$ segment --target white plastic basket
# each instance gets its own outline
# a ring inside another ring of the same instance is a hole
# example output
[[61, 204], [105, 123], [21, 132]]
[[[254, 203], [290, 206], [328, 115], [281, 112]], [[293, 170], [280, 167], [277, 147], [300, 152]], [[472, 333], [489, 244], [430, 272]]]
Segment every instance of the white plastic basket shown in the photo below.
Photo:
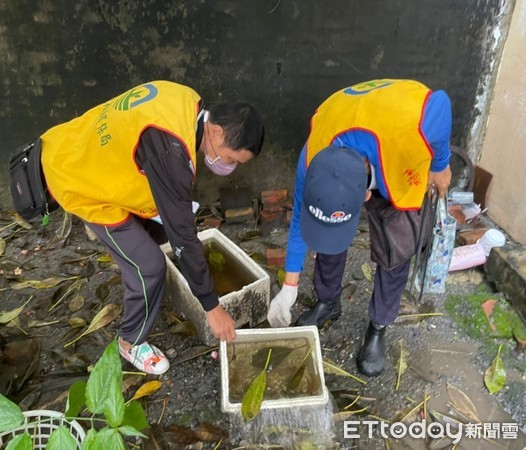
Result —
[[85, 437], [85, 432], [78, 422], [74, 421], [69, 421], [65, 419], [63, 413], [49, 410], [35, 410], [23, 412], [25, 419], [25, 423], [18, 428], [0, 434], [0, 448], [16, 436], [22, 434], [27, 431], [33, 440], [35, 450], [44, 450], [49, 439], [54, 430], [63, 425], [67, 426], [77, 443], [77, 449], [80, 450], [82, 442]]

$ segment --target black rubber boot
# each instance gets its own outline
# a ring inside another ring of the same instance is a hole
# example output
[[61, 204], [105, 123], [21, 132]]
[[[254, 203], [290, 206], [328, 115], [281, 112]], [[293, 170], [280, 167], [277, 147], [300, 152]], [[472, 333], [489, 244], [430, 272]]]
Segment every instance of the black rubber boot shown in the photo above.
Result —
[[358, 369], [362, 374], [373, 377], [378, 376], [383, 371], [385, 364], [385, 344], [384, 337], [386, 329], [386, 326], [377, 324], [370, 322], [366, 332], [362, 347], [357, 360]]
[[314, 308], [311, 310], [303, 312], [296, 322], [297, 327], [298, 326], [316, 325], [318, 328], [322, 328], [325, 322], [335, 320], [341, 315], [341, 309], [340, 296], [327, 302], [323, 302], [318, 300]]

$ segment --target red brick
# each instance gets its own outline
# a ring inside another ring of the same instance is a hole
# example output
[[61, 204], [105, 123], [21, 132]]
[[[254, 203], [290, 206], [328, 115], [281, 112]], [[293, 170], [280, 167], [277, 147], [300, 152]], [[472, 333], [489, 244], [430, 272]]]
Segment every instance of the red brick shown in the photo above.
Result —
[[286, 249], [282, 248], [267, 248], [266, 251], [267, 264], [271, 266], [283, 267], [285, 262], [286, 253]]
[[280, 212], [284, 209], [283, 208], [280, 204], [281, 203], [274, 202], [270, 203], [265, 203], [262, 209], [263, 210], [270, 213], [276, 212]]
[[266, 222], [273, 222], [279, 219], [283, 216], [283, 212], [280, 208], [280, 211], [270, 212], [263, 209], [264, 210], [261, 210], [259, 214], [260, 218], [261, 221]]
[[253, 211], [252, 207], [247, 207], [245, 208], [237, 208], [229, 209], [225, 211], [225, 219], [227, 223], [236, 223], [252, 221], [254, 218]]
[[215, 228], [219, 229], [221, 227], [222, 221], [221, 219], [214, 217], [208, 217], [204, 219], [203, 224], [207, 227], [211, 228]]
[[287, 198], [288, 193], [287, 189], [280, 189], [278, 190], [267, 190], [261, 192], [261, 200], [263, 205], [270, 203], [279, 203], [285, 201]]

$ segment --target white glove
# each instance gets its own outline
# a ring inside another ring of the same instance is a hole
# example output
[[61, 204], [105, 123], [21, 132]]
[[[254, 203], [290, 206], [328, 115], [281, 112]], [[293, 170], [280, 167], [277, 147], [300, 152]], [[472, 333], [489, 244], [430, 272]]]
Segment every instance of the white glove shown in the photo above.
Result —
[[272, 299], [267, 316], [268, 321], [272, 327], [286, 327], [290, 325], [291, 321], [291, 316], [290, 309], [296, 301], [298, 293], [298, 286], [283, 284], [283, 286], [279, 293]]

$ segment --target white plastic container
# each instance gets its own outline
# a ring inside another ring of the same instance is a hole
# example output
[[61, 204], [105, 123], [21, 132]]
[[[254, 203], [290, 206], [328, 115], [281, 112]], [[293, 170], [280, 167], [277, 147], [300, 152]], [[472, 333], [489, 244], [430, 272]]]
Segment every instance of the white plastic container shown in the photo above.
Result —
[[485, 264], [487, 258], [483, 248], [479, 243], [462, 246], [453, 248], [453, 254], [449, 268], [449, 272], [458, 271]]
[[315, 376], [317, 377], [317, 383], [320, 387], [318, 394], [314, 395], [267, 400], [263, 400], [261, 410], [272, 409], [319, 406], [328, 405], [329, 393], [325, 383], [322, 358], [318, 330], [316, 326], [306, 326], [302, 327], [257, 329], [244, 329], [238, 330], [236, 340], [231, 343], [222, 341], [220, 345], [221, 379], [221, 404], [223, 412], [241, 414], [241, 402], [231, 401], [231, 392], [228, 355], [228, 346], [243, 343], [270, 343], [289, 339], [306, 338], [308, 346], [312, 346], [311, 354], [313, 359]]
[[490, 252], [493, 247], [500, 247], [504, 246], [505, 242], [505, 235], [497, 229], [490, 229], [479, 239], [478, 243], [482, 247], [484, 252], [486, 256], [489, 256]]
[[[236, 327], [240, 327], [248, 323], [252, 328], [266, 319], [270, 297], [270, 278], [268, 274], [232, 241], [217, 229], [209, 229], [198, 233], [198, 237], [205, 247], [211, 241], [227, 259], [235, 260], [236, 264], [243, 268], [251, 281], [240, 289], [218, 297], [220, 304], [231, 315]], [[199, 338], [204, 344], [210, 346], [217, 345], [219, 341], [215, 337], [207, 321], [206, 313], [198, 299], [193, 295], [187, 281], [172, 261], [173, 253], [171, 246], [168, 242], [160, 247], [167, 256], [167, 274], [165, 292], [165, 297], [175, 311], [194, 324]]]
[[450, 272], [459, 270], [463, 270], [485, 264], [490, 252], [493, 247], [502, 247], [505, 243], [505, 235], [498, 230], [494, 229], [489, 229], [475, 244], [462, 246], [454, 248], [451, 263], [449, 269]]

